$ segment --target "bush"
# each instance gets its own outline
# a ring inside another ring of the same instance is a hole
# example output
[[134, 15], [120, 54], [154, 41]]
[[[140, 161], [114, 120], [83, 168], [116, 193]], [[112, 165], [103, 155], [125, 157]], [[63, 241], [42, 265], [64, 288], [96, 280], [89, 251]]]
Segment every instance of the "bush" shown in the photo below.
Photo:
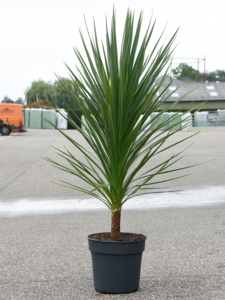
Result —
[[[81, 128], [81, 120], [80, 122], [82, 114], [81, 110], [67, 110], [68, 116], [69, 117]], [[75, 129], [72, 125], [68, 122], [68, 129]]]
[[39, 102], [34, 101], [34, 102], [25, 106], [25, 108], [35, 108], [50, 109], [54, 109], [53, 107], [49, 105], [45, 105], [43, 101], [44, 100], [39, 100]]

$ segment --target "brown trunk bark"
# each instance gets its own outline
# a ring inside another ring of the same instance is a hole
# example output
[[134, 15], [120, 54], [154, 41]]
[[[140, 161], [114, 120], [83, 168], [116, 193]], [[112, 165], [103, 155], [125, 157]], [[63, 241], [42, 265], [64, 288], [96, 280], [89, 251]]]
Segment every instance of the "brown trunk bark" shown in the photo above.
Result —
[[117, 211], [112, 215], [111, 230], [111, 238], [115, 240], [121, 239], [120, 238], [120, 225], [121, 211]]

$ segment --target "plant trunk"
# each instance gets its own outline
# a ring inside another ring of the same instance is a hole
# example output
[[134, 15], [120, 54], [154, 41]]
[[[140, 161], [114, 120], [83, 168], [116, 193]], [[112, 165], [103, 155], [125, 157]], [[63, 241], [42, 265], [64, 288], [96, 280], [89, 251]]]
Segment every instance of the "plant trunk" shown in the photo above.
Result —
[[120, 238], [120, 223], [121, 215], [121, 211], [117, 211], [115, 212], [114, 212], [112, 216], [111, 229], [111, 238], [115, 240], [119, 240]]

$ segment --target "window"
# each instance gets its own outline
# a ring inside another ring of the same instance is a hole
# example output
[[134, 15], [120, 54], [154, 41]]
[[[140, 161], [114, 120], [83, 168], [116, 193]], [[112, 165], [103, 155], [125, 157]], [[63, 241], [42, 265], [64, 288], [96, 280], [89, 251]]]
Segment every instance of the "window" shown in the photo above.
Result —
[[177, 88], [175, 87], [174, 87], [170, 86], [169, 89], [171, 91], [173, 91]]
[[179, 93], [174, 93], [170, 96], [175, 97], [179, 97]]
[[210, 96], [218, 96], [218, 93], [216, 92], [210, 92]]

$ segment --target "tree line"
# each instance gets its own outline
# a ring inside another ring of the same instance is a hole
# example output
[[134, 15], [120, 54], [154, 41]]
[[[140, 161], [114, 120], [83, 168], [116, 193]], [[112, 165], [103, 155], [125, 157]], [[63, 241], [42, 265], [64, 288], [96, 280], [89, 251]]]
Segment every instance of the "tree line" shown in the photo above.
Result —
[[16, 101], [14, 101], [7, 96], [5, 96], [3, 100], [0, 102], [5, 103], [13, 103], [20, 104], [24, 104], [24, 103], [23, 99], [19, 97]]
[[[191, 66], [185, 63], [180, 63], [177, 68], [172, 69], [173, 75], [176, 78], [182, 81], [182, 79], [187, 77], [192, 79], [197, 80], [197, 70], [195, 69]], [[217, 71], [210, 72], [206, 72], [205, 77], [206, 77], [206, 81], [210, 82], [214, 82], [218, 81], [221, 82], [225, 82], [225, 70], [215, 70]], [[204, 73], [200, 72], [199, 73], [199, 81], [204, 81]]]
[[[49, 108], [57, 106], [59, 108], [67, 108], [67, 104], [71, 109], [76, 109], [78, 108], [72, 97], [65, 92], [60, 83], [58, 79], [53, 83], [41, 80], [37, 80], [32, 82], [31, 86], [26, 89], [25, 94], [25, 99], [19, 98], [14, 101], [5, 95], [4, 99], [0, 102], [5, 103], [26, 104], [27, 107], [44, 107]], [[174, 77], [181, 80], [186, 77], [197, 80], [197, 70], [191, 66], [184, 63], [180, 63], [176, 68], [172, 69]], [[221, 82], [225, 82], [225, 70], [216, 70], [215, 72], [206, 72], [206, 81], [213, 82], [219, 81]], [[67, 78], [61, 78], [67, 85], [72, 93], [75, 88], [71, 80]], [[199, 72], [199, 81], [204, 81], [204, 73]]]
[[[78, 108], [72, 97], [65, 92], [60, 83], [58, 79], [54, 83], [46, 82], [42, 80], [38, 80], [32, 82], [30, 87], [27, 88], [25, 92], [25, 99], [19, 98], [15, 101], [6, 96], [4, 98], [1, 103], [7, 103], [26, 104], [27, 107], [35, 107], [33, 108], [44, 107], [49, 108], [54, 107], [63, 108], [67, 108], [67, 104], [71, 109], [76, 109]], [[61, 78], [67, 85], [73, 94], [75, 88], [71, 80], [67, 78]]]
[[[53, 84], [49, 82], [44, 82], [43, 80], [39, 80], [37, 81], [32, 82], [31, 87], [28, 88], [25, 93], [27, 105], [33, 105], [31, 104], [36, 102], [36, 103], [40, 102], [44, 105], [49, 105], [54, 107], [56, 106], [59, 108], [67, 108], [67, 104], [71, 109], [76, 109], [78, 108], [72, 97], [68, 94], [65, 91], [62, 87], [58, 79]], [[67, 78], [61, 78], [68, 87], [70, 89], [71, 93], [74, 93], [75, 88], [71, 80]]]

